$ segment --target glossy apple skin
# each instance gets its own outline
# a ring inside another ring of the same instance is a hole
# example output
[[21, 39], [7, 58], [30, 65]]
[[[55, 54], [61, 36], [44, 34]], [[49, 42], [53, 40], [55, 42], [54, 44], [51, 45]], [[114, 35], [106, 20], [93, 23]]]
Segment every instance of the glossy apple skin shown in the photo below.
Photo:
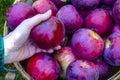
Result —
[[111, 5], [111, 6], [118, 0], [102, 0], [103, 3], [107, 5]]
[[71, 2], [73, 5], [74, 6], [75, 6], [78, 11], [82, 16], [84, 18], [94, 9], [99, 5], [100, 1], [101, 0], [71, 0]]
[[113, 16], [114, 19], [117, 24], [120, 25], [120, 6], [119, 8], [120, 4], [120, 0], [117, 0], [114, 5], [112, 10]]
[[105, 46], [104, 55], [103, 53], [105, 61], [109, 64], [113, 66], [120, 66], [120, 32], [116, 32], [112, 34], [107, 38]]
[[100, 1], [101, 0], [71, 0], [71, 3], [79, 10], [90, 10], [94, 9], [99, 5]]
[[102, 54], [104, 46], [104, 42], [100, 36], [96, 33], [89, 29], [85, 29], [83, 28], [78, 30], [73, 34], [71, 44], [71, 46], [74, 51], [75, 51], [75, 55], [79, 58], [81, 59], [82, 57], [82, 59], [93, 60], [97, 58]]
[[115, 24], [113, 28], [112, 33], [116, 32], [120, 32], [120, 26], [117, 24]]
[[36, 12], [37, 13], [44, 13], [50, 9], [52, 10], [52, 15], [55, 16], [58, 10], [56, 6], [52, 1], [48, 0], [36, 0], [33, 4], [32, 6], [33, 8]]
[[51, 57], [49, 57], [51, 56], [45, 53], [39, 53], [37, 54], [36, 54], [28, 60], [27, 67], [26, 66], [27, 71], [30, 75], [32, 77], [36, 80], [56, 80], [59, 74], [60, 68], [57, 62]]
[[57, 5], [57, 7], [61, 7], [64, 6], [64, 5], [69, 3], [71, 1], [69, 0], [51, 0], [53, 3]]
[[64, 6], [58, 11], [56, 16], [62, 21], [65, 27], [66, 33], [72, 33], [78, 29], [82, 27], [83, 23], [83, 19], [82, 18], [80, 14], [79, 16], [79, 14], [75, 8], [74, 6], [70, 5], [66, 5]]
[[35, 42], [38, 46], [39, 47], [42, 49], [49, 50], [47, 49], [52, 49], [57, 46], [61, 44], [62, 43], [65, 36], [65, 32], [64, 25], [60, 22], [61, 21], [56, 18], [57, 17], [52, 16], [51, 18], [37, 26], [32, 29], [31, 34], [32, 37]]
[[67, 80], [98, 80], [99, 76], [99, 73], [95, 64], [92, 62], [85, 60], [77, 60], [73, 62], [68, 66], [67, 70], [66, 75]]
[[25, 3], [19, 2], [21, 3], [17, 3], [9, 7], [8, 11], [6, 13], [6, 19], [8, 27], [12, 30], [13, 30], [24, 20], [28, 18], [33, 16], [34, 14], [35, 16], [35, 13], [33, 9], [32, 10], [31, 6]]
[[110, 72], [111, 74], [111, 69], [112, 69], [110, 65], [105, 62], [102, 56], [98, 58], [99, 59], [94, 60], [94, 64], [95, 64], [99, 72], [99, 80], [104, 80], [108, 78], [109, 78]]
[[54, 58], [58, 61], [61, 66], [61, 71], [60, 75], [61, 79], [65, 79], [66, 77], [66, 70], [69, 64], [77, 59], [77, 58], [74, 54], [71, 48], [71, 47], [66, 46], [64, 47], [63, 47], [58, 51], [55, 53]]
[[96, 9], [93, 11], [86, 17], [85, 22], [85, 27], [91, 29], [97, 33], [102, 37], [103, 37], [109, 34], [112, 30], [113, 26], [113, 22], [112, 18], [107, 10], [101, 9]]

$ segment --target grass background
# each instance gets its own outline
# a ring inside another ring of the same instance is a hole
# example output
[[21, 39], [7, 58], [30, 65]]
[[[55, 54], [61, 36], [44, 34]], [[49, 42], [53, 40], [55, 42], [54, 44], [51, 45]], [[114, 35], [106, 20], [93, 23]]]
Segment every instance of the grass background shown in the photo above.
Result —
[[[4, 27], [3, 28], [5, 20], [5, 16], [7, 9], [11, 6], [9, 5], [13, 5], [11, 4], [15, 1], [13, 0], [0, 0], [0, 35], [3, 35], [3, 31]], [[24, 79], [18, 71], [15, 72], [16, 75], [15, 80], [24, 80]], [[8, 71], [7, 70], [3, 70], [2, 74], [0, 74], [0, 80], [5, 80], [5, 76]], [[11, 69], [14, 70], [12, 69], [16, 70], [16, 69], [13, 64], [9, 64], [5, 65], [5, 68], [10, 69]]]

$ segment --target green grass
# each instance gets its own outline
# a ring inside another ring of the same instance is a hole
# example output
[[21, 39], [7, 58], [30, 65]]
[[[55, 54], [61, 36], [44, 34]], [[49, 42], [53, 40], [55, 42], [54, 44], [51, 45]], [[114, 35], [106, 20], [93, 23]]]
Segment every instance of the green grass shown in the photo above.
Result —
[[[9, 5], [13, 5], [11, 4], [15, 1], [13, 0], [0, 0], [0, 35], [3, 35], [3, 30], [4, 26], [3, 28], [5, 20], [5, 16], [7, 9], [11, 6]], [[17, 71], [15, 73], [16, 75], [15, 80], [24, 80], [20, 73]], [[8, 71], [4, 70], [3, 71], [3, 72], [0, 76], [0, 80], [5, 80], [5, 76]], [[15, 70], [16, 69], [13, 64], [9, 64], [5, 65], [5, 68], [10, 69], [14, 69]]]
[[0, 32], [1, 36], [3, 33], [3, 29], [5, 18], [5, 14], [8, 8], [13, 2], [15, 0], [0, 0]]

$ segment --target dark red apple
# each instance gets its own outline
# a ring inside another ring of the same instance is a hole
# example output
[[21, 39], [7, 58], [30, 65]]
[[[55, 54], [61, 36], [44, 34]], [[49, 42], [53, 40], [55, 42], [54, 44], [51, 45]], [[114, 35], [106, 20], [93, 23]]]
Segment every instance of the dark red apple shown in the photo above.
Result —
[[34, 10], [38, 13], [44, 13], [50, 9], [52, 10], [52, 15], [55, 16], [57, 12], [57, 10], [58, 10], [56, 6], [52, 1], [48, 0], [36, 0], [33, 4], [32, 6]]
[[77, 60], [73, 62], [68, 66], [67, 70], [66, 75], [67, 80], [98, 80], [99, 76], [99, 73], [97, 68], [95, 64], [92, 62], [85, 60]]
[[67, 78], [66, 77], [66, 70], [69, 64], [77, 59], [72, 50], [71, 47], [70, 47], [66, 46], [68, 47], [63, 47], [58, 51], [55, 53], [54, 58], [58, 61], [61, 66], [61, 70], [60, 77], [63, 79]]
[[84, 18], [94, 9], [99, 5], [100, 1], [101, 0], [71, 0], [71, 1], [73, 5], [74, 6], [75, 6], [78, 11], [82, 16]]
[[17, 3], [9, 7], [8, 11], [6, 13], [6, 19], [8, 27], [12, 30], [13, 30], [24, 20], [28, 18], [33, 16], [35, 13], [30, 5], [29, 5], [25, 3], [24, 3], [21, 2]]
[[99, 34], [99, 35], [103, 37], [107, 35], [112, 31], [113, 25], [113, 21], [108, 11], [103, 9], [96, 9], [93, 11], [86, 17], [85, 22], [85, 27], [90, 29], [94, 31]]
[[43, 22], [32, 29], [31, 34], [32, 37], [35, 42], [41, 49], [45, 49], [46, 50], [52, 49], [59, 45], [63, 43], [63, 40], [65, 36], [65, 30], [63, 25], [60, 21], [60, 20], [53, 16], [51, 18], [44, 22]]
[[120, 26], [117, 24], [115, 24], [113, 28], [112, 33], [116, 32], [120, 32]]
[[79, 58], [81, 59], [82, 57], [82, 59], [93, 60], [97, 58], [102, 54], [104, 46], [104, 42], [100, 36], [96, 33], [93, 31], [89, 29], [82, 28], [82, 29], [77, 30], [73, 35], [72, 37], [71, 46], [74, 51], [75, 51], [75, 55]]
[[120, 0], [117, 0], [114, 5], [112, 10], [113, 14], [113, 17], [115, 21], [119, 26], [120, 24], [120, 6], [119, 8], [120, 4]]
[[36, 80], [56, 80], [59, 74], [60, 68], [57, 62], [51, 57], [47, 54], [45, 53], [38, 53], [36, 54], [32, 57], [30, 58], [27, 64], [27, 68], [26, 66], [27, 71], [30, 75], [32, 77]]
[[77, 11], [74, 6], [70, 5], [66, 5], [64, 6], [58, 11], [57, 16], [64, 24], [66, 31], [66, 33], [72, 33], [78, 29], [82, 27], [83, 23], [83, 19], [82, 18]]
[[105, 61], [109, 64], [113, 66], [120, 66], [120, 32], [116, 32], [112, 34], [107, 38], [105, 46], [104, 55], [103, 53]]
[[79, 10], [90, 10], [94, 9], [99, 5], [100, 1], [101, 0], [71, 0], [72, 4]]
[[118, 0], [102, 0], [103, 3], [107, 5], [112, 5]]
[[69, 0], [52, 0], [50, 1], [55, 2], [53, 3], [57, 5], [57, 7], [59, 7], [63, 6], [69, 3], [71, 1]]
[[111, 74], [111, 69], [112, 69], [110, 65], [109, 65], [104, 61], [103, 57], [100, 57], [94, 61], [95, 65], [96, 65], [99, 72], [99, 80], [104, 80], [108, 78], [109, 78], [110, 72]]

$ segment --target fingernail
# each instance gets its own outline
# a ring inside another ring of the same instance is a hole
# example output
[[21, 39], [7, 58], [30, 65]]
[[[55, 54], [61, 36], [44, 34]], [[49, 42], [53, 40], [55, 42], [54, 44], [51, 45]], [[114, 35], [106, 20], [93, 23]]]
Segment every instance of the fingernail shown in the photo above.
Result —
[[53, 53], [53, 49], [51, 49], [47, 51], [49, 52], [47, 53]]
[[53, 49], [57, 50], [61, 49], [61, 46], [59, 45], [57, 46]]
[[48, 14], [52, 14], [52, 10], [50, 9], [44, 13], [46, 14], [44, 15]]

